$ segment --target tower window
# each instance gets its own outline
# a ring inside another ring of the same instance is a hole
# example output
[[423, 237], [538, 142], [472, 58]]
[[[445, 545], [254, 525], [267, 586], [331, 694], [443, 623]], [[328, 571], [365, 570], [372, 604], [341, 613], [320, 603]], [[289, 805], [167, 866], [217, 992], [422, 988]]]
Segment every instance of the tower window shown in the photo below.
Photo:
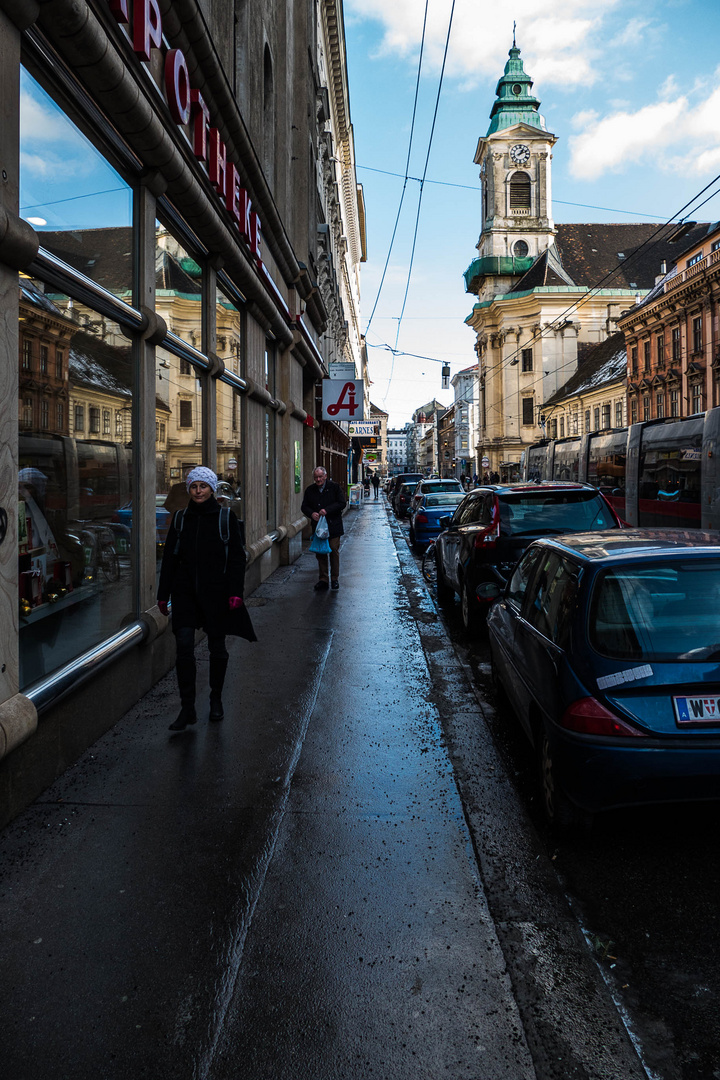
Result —
[[523, 240], [517, 240], [513, 246], [513, 255], [521, 259], [527, 257], [529, 250], [528, 244]]
[[510, 209], [525, 209], [529, 210], [531, 206], [531, 186], [530, 177], [525, 173], [517, 171], [510, 177]]

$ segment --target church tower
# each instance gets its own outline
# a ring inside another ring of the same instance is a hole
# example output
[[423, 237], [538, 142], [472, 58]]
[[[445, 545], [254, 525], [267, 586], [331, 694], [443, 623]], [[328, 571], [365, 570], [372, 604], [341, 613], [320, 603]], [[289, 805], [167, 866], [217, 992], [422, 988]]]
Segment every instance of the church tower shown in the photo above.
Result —
[[533, 80], [524, 71], [519, 48], [513, 43], [503, 75], [498, 82], [487, 135], [479, 139], [474, 161], [479, 165], [482, 191], [481, 232], [477, 247], [479, 255], [465, 274], [468, 287], [482, 302], [507, 291], [529, 268], [536, 257], [552, 245], [555, 237], [551, 198], [551, 152], [557, 137], [546, 130], [545, 121], [539, 111], [540, 101], [532, 95]]

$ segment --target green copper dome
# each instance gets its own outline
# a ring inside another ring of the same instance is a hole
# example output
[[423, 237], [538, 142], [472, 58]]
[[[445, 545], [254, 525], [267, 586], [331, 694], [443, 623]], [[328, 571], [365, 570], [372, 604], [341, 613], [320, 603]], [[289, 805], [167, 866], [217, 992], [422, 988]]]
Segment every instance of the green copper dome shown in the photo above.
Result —
[[532, 80], [524, 71], [519, 49], [514, 45], [509, 51], [509, 58], [505, 66], [504, 74], [499, 80], [496, 91], [497, 97], [490, 114], [491, 122], [487, 135], [523, 123], [544, 130], [545, 122], [539, 111], [540, 101], [531, 94]]

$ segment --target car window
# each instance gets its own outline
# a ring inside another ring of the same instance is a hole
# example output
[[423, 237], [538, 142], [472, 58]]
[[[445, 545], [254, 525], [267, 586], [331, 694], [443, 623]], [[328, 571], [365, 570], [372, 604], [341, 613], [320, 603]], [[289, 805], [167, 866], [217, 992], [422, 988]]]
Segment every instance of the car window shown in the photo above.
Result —
[[505, 534], [520, 535], [545, 535], [567, 532], [588, 531], [617, 527], [617, 522], [608, 505], [597, 492], [586, 490], [556, 490], [539, 488], [535, 491], [503, 495], [500, 501], [501, 529]]
[[456, 506], [465, 497], [459, 493], [451, 492], [426, 495], [423, 500], [426, 508], [445, 506]]
[[466, 500], [458, 509], [456, 513], [456, 519], [453, 520], [453, 524], [463, 526], [476, 523], [480, 521], [483, 510], [484, 502], [484, 497], [475, 496]]
[[590, 617], [590, 637], [593, 647], [604, 655], [625, 660], [687, 661], [720, 660], [720, 558], [711, 560], [666, 561], [644, 566], [627, 566], [610, 569], [600, 576], [594, 587]]
[[507, 599], [519, 610], [522, 606], [528, 586], [533, 577], [542, 553], [540, 549], [535, 548], [528, 551], [520, 561], [512, 575], [506, 595]]
[[553, 552], [543, 558], [528, 594], [525, 617], [538, 631], [561, 647], [568, 647], [572, 616], [577, 599], [578, 577], [578, 568], [570, 561]]
[[459, 482], [449, 481], [438, 481], [434, 482], [426, 482], [422, 483], [421, 488], [422, 492], [427, 493], [436, 493], [444, 491], [453, 491], [462, 489]]

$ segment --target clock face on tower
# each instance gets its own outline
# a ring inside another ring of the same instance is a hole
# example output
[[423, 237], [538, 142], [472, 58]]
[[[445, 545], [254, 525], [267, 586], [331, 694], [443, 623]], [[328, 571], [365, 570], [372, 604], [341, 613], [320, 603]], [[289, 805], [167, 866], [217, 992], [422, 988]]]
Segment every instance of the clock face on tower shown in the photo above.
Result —
[[515, 144], [509, 151], [512, 162], [517, 165], [526, 165], [530, 158], [530, 150], [528, 146], [524, 144]]

